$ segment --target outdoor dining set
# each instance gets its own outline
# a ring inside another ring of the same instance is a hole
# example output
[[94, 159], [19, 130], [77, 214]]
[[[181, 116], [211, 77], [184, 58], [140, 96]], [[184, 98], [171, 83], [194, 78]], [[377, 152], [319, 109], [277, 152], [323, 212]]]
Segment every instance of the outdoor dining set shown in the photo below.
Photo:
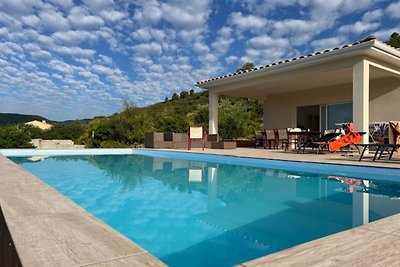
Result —
[[[384, 154], [387, 154], [387, 159], [391, 160], [394, 154], [400, 147], [400, 136], [396, 126], [388, 133], [393, 137], [391, 141], [394, 142], [389, 144], [389, 138], [383, 139], [379, 143], [374, 139], [372, 133], [354, 131], [352, 124], [348, 124], [348, 128], [339, 128], [334, 130], [316, 131], [304, 130], [296, 128], [267, 129], [255, 132], [255, 148], [283, 149], [285, 151], [295, 151], [298, 153], [305, 153], [306, 148], [311, 148], [311, 151], [319, 154], [324, 150], [332, 152], [337, 151], [343, 153], [356, 150], [359, 154], [359, 162], [367, 155], [369, 150], [374, 150], [372, 161], [380, 160]], [[361, 143], [361, 135], [369, 134], [370, 143], [366, 144]]]

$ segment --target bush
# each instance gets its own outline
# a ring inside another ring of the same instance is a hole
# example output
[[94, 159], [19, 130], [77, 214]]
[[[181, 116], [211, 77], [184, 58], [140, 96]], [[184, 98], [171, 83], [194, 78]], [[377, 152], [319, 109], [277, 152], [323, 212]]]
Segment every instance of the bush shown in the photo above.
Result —
[[30, 134], [22, 129], [21, 129], [16, 126], [8, 126], [6, 127], [0, 127], [0, 148], [33, 148], [33, 145], [29, 143], [31, 140]]

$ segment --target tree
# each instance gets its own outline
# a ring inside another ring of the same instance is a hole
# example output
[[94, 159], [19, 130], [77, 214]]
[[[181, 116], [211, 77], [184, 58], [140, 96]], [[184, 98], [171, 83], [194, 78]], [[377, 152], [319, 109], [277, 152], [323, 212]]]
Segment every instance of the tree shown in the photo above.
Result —
[[178, 100], [179, 98], [178, 94], [177, 93], [173, 93], [172, 98], [172, 100]]
[[254, 63], [250, 62], [246, 62], [242, 67], [237, 69], [236, 72], [244, 71], [246, 70], [250, 70], [254, 68], [255, 67]]
[[0, 148], [33, 148], [32, 144], [28, 143], [31, 141], [30, 134], [22, 129], [20, 129], [16, 126], [8, 126], [4, 127], [0, 127]]
[[385, 42], [386, 44], [391, 45], [391, 46], [396, 48], [400, 48], [400, 37], [399, 33], [395, 32], [393, 32], [389, 40]]
[[164, 101], [165, 103], [169, 101], [168, 97], [166, 97]]
[[182, 99], [188, 97], [189, 95], [190, 94], [186, 91], [182, 91], [180, 94], [180, 98]]
[[247, 111], [247, 106], [244, 100], [239, 99], [233, 102], [228, 99], [221, 99], [219, 107], [220, 111], [219, 122], [219, 133], [222, 139], [236, 139], [240, 137], [247, 137], [249, 128], [248, 125], [251, 121], [250, 112]]
[[189, 92], [190, 96], [192, 96], [196, 93], [195, 92], [192, 88]]

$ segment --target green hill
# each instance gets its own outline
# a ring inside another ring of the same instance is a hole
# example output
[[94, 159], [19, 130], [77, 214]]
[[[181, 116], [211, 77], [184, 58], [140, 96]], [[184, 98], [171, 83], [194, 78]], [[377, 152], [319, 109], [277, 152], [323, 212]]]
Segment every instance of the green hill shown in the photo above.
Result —
[[[192, 90], [190, 91], [184, 91], [179, 94], [174, 94], [171, 99], [165, 99], [165, 101], [144, 107], [138, 107], [131, 105], [126, 105], [123, 111], [104, 118], [96, 118], [89, 123], [86, 134], [80, 140], [88, 147], [128, 147], [137, 145], [143, 143], [144, 139], [144, 133], [153, 131], [162, 132], [176, 132], [185, 133], [190, 125], [200, 125], [208, 127], [208, 91], [196, 93]], [[262, 112], [263, 106], [261, 101], [230, 97], [221, 96], [219, 100], [219, 133], [221, 138], [230, 139], [253, 137], [255, 130], [262, 129]]]
[[[43, 131], [35, 127], [26, 126], [22, 127], [8, 126], [33, 120], [47, 120], [42, 116], [0, 113], [0, 127], [3, 131], [3, 139], [0, 132], [0, 142], [2, 138], [5, 147], [24, 147], [28, 143], [14, 144], [10, 142], [15, 139], [20, 140], [22, 133], [27, 141], [31, 138], [52, 139], [71, 139], [76, 143], [83, 144], [89, 147], [131, 147], [143, 144], [145, 133], [154, 131], [161, 132], [177, 132], [183, 133], [187, 132], [188, 126], [200, 126], [208, 127], [208, 92], [197, 92], [191, 91], [182, 91], [179, 95], [175, 93], [170, 100], [166, 97], [165, 101], [144, 107], [137, 107], [126, 103], [123, 111], [107, 116], [96, 117], [91, 120], [81, 120], [58, 122], [50, 122], [55, 125], [51, 129]], [[255, 130], [262, 129], [262, 112], [263, 106], [261, 101], [230, 97], [220, 96], [219, 103], [219, 131], [220, 137], [225, 139], [252, 138]]]
[[34, 115], [30, 115], [11, 113], [0, 113], [0, 125], [8, 125], [13, 124], [24, 123], [30, 121], [36, 120], [40, 121], [45, 120], [51, 123], [52, 122], [42, 116]]

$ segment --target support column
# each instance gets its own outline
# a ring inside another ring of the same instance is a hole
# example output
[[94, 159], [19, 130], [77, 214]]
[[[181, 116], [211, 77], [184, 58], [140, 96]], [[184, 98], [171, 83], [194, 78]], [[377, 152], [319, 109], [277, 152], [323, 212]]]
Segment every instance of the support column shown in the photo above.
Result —
[[353, 66], [353, 121], [355, 126], [355, 130], [361, 132], [365, 132], [368, 133], [362, 136], [362, 143], [368, 143], [369, 141], [369, 85], [369, 64], [366, 60], [362, 60]]
[[209, 90], [209, 134], [217, 134], [218, 132], [218, 94], [213, 92]]

